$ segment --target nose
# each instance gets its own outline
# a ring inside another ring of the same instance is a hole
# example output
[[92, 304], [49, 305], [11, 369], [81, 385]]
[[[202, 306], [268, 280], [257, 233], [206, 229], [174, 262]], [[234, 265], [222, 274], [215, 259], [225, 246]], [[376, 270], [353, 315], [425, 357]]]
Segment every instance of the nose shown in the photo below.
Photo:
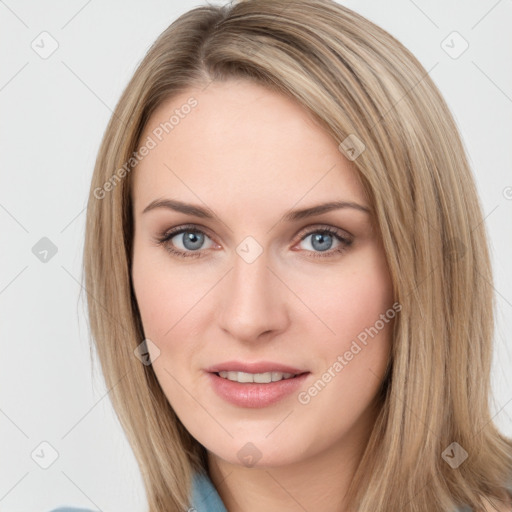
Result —
[[286, 287], [271, 268], [265, 251], [254, 261], [250, 264], [237, 254], [234, 257], [233, 267], [224, 280], [220, 290], [218, 313], [218, 325], [234, 339], [247, 342], [260, 340], [264, 337], [268, 339], [273, 337], [287, 328], [289, 319], [286, 296]]

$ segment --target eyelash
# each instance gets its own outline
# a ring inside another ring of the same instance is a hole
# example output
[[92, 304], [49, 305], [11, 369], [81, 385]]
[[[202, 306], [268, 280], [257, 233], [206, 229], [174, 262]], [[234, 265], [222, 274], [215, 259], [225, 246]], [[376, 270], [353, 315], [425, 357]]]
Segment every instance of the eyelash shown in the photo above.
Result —
[[[184, 225], [167, 231], [156, 237], [155, 241], [157, 245], [162, 246], [171, 254], [182, 258], [190, 257], [194, 258], [203, 257], [202, 250], [185, 252], [180, 250], [177, 250], [166, 243], [176, 236], [185, 232], [203, 234], [209, 236], [203, 230], [199, 229], [192, 225]], [[341, 254], [351, 245], [353, 241], [341, 235], [339, 230], [331, 227], [324, 227], [311, 230], [303, 234], [299, 241], [299, 243], [311, 235], [319, 233], [324, 235], [327, 234], [334, 236], [342, 245], [336, 249], [332, 249], [327, 251], [307, 251], [313, 253], [312, 258], [326, 258]]]

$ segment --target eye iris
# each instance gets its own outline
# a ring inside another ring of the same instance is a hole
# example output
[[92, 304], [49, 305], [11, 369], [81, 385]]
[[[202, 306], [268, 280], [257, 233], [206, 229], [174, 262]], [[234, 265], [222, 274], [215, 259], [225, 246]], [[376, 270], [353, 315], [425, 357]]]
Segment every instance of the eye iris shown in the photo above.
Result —
[[[316, 249], [314, 250], [324, 251], [329, 249], [332, 244], [332, 235], [331, 235], [324, 233], [318, 233], [313, 235], [312, 236], [312, 246]], [[329, 239], [327, 244], [325, 244], [325, 239]], [[320, 242], [320, 246], [316, 245], [318, 241], [319, 242]], [[323, 244], [321, 243], [323, 240]]]
[[200, 248], [204, 240], [204, 235], [201, 233], [191, 232], [187, 232], [183, 234], [183, 243], [185, 248], [189, 250], [196, 250]]

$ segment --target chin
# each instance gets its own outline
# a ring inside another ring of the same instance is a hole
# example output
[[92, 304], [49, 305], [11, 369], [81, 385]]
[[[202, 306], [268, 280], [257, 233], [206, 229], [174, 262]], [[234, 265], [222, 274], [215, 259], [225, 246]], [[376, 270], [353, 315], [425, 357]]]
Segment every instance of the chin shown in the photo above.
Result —
[[252, 469], [263, 469], [279, 467], [300, 462], [307, 456], [305, 449], [304, 443], [297, 439], [286, 438], [287, 443], [283, 443], [285, 439], [273, 439], [273, 433], [266, 439], [265, 435], [255, 429], [255, 436], [247, 435], [234, 439], [230, 439], [221, 445], [215, 440], [211, 443], [202, 443], [211, 454], [231, 464]]

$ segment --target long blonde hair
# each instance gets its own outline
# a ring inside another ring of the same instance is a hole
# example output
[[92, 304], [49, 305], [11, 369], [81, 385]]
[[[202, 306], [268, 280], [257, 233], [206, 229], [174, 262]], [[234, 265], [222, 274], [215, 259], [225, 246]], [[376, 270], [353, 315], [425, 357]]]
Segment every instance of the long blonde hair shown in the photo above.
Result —
[[[153, 44], [124, 91], [105, 132], [95, 166], [87, 212], [84, 269], [91, 333], [114, 407], [134, 451], [143, 476], [150, 512], [187, 510], [193, 471], [206, 471], [206, 450], [187, 432], [168, 402], [150, 365], [141, 364], [133, 352], [145, 337], [131, 283], [133, 223], [130, 184], [141, 134], [152, 113], [165, 100], [193, 86], [206, 86], [209, 82], [243, 77], [289, 96], [309, 111], [338, 145], [351, 135], [364, 143], [366, 149], [353, 161], [373, 207], [382, 239], [397, 301], [403, 306], [393, 333], [392, 363], [380, 397], [382, 405], [369, 442], [349, 490], [350, 510], [427, 512], [451, 510], [464, 502], [480, 511], [488, 500], [502, 500], [512, 472], [512, 441], [501, 434], [493, 423], [489, 407], [494, 309], [491, 269], [484, 223], [469, 164], [450, 110], [423, 66], [399, 41], [367, 19], [331, 0], [248, 0], [226, 5], [193, 8], [169, 26]], [[443, 454], [454, 447], [468, 458], [455, 469]]]

